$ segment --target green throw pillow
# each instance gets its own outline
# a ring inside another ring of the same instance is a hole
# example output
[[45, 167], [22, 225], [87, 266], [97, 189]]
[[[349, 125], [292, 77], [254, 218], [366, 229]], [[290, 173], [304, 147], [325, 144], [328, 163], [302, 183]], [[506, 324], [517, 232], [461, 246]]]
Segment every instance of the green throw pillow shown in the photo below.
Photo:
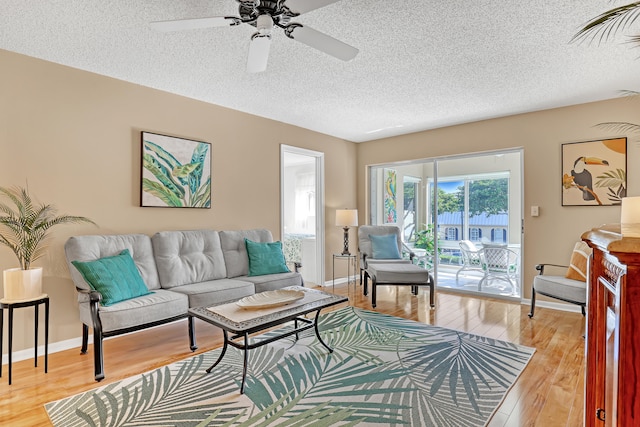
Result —
[[282, 243], [278, 241], [266, 243], [255, 242], [245, 238], [245, 243], [249, 260], [249, 271], [248, 276], [257, 276], [270, 274], [290, 272], [285, 260], [282, 249]]
[[385, 235], [369, 235], [372, 246], [372, 259], [400, 259], [401, 257], [398, 247], [397, 236], [396, 234], [389, 234]]
[[112, 305], [118, 302], [144, 295], [153, 293], [148, 290], [127, 248], [117, 255], [86, 262], [76, 261], [71, 262], [78, 270], [93, 290], [100, 292], [102, 296], [101, 305], [106, 306]]

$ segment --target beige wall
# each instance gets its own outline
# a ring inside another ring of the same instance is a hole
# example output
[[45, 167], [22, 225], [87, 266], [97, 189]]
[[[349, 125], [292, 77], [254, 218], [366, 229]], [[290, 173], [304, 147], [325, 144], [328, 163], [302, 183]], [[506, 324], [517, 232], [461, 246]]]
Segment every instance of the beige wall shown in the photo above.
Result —
[[[620, 208], [612, 206], [598, 207], [561, 207], [561, 144], [566, 143], [624, 136], [617, 133], [612, 133], [593, 126], [599, 123], [613, 121], [638, 122], [637, 104], [627, 98], [550, 110], [467, 124], [358, 144], [357, 157], [358, 204], [361, 224], [365, 221], [368, 205], [367, 166], [394, 161], [403, 161], [522, 147], [524, 152], [524, 215], [525, 225], [523, 270], [524, 298], [530, 298], [532, 277], [535, 273], [534, 265], [543, 262], [567, 263], [574, 243], [584, 231], [605, 223], [619, 222]], [[629, 196], [640, 195], [640, 147], [637, 139], [629, 138], [627, 175]], [[530, 217], [530, 205], [540, 206], [540, 217]]]
[[[159, 230], [208, 228], [221, 229], [269, 228], [277, 239], [280, 235], [280, 143], [325, 152], [326, 247], [329, 254], [341, 245], [341, 230], [333, 225], [334, 210], [339, 207], [353, 207], [356, 202], [355, 167], [356, 144], [303, 129], [140, 86], [0, 50], [0, 186], [28, 185], [31, 194], [43, 202], [56, 204], [61, 213], [88, 216], [99, 224], [99, 228], [83, 225], [64, 225], [54, 230], [48, 258], [36, 263], [44, 267], [44, 289], [51, 297], [51, 343], [79, 337], [81, 332], [74, 288], [64, 259], [63, 244], [69, 236], [77, 234], [101, 234], [137, 232], [151, 234]], [[212, 209], [139, 208], [140, 152], [140, 130], [205, 141], [212, 144], [213, 162]], [[33, 316], [31, 310], [17, 310], [14, 346], [16, 350], [32, 347]], [[13, 254], [4, 247], [0, 249], [0, 270], [17, 266]], [[327, 279], [331, 271], [330, 254], [326, 260]]]

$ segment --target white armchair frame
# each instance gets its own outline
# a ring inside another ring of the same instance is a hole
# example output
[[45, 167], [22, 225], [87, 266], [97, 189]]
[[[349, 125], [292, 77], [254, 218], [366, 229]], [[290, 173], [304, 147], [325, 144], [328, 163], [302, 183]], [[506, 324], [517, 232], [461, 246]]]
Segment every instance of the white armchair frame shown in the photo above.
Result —
[[474, 243], [468, 240], [463, 240], [458, 243], [461, 250], [461, 256], [463, 264], [456, 274], [456, 282], [458, 282], [460, 273], [467, 271], [478, 271], [484, 273], [484, 270], [482, 264], [482, 259], [481, 250], [476, 247]]
[[519, 255], [514, 251], [505, 247], [485, 247], [480, 250], [481, 254], [482, 267], [484, 271], [484, 275], [478, 284], [480, 292], [482, 289], [482, 284], [491, 279], [497, 279], [509, 282], [512, 288], [512, 293], [516, 293], [517, 283], [517, 276], [519, 272]]
[[456, 281], [458, 281], [460, 273], [467, 271], [476, 271], [481, 272], [483, 276], [478, 283], [478, 291], [482, 291], [482, 286], [490, 280], [495, 279], [507, 281], [512, 286], [512, 293], [515, 293], [517, 288], [517, 279], [519, 271], [519, 255], [514, 251], [502, 245], [477, 248], [474, 243], [468, 240], [464, 240], [459, 242], [463, 264], [456, 274]]

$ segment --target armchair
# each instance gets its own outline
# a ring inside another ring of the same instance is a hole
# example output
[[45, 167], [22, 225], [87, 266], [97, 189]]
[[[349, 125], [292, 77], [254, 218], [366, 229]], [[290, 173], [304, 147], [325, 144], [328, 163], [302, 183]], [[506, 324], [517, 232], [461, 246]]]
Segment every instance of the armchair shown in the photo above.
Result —
[[[539, 274], [534, 277], [532, 288], [531, 307], [529, 317], [532, 318], [535, 310], [536, 294], [538, 293], [545, 296], [557, 299], [574, 304], [580, 305], [583, 317], [586, 313], [587, 286], [586, 285], [588, 260], [592, 252], [591, 248], [583, 241], [579, 241], [574, 246], [570, 260], [569, 266], [554, 264], [539, 264], [535, 267]], [[564, 270], [564, 274], [560, 275], [561, 271]]]
[[[416, 255], [402, 241], [401, 232], [400, 228], [396, 226], [377, 225], [361, 225], [358, 230], [358, 249], [360, 256], [359, 262], [360, 266], [360, 283], [363, 284], [363, 274], [366, 270], [368, 263], [372, 262], [379, 263], [413, 263], [413, 259]], [[396, 239], [399, 258], [374, 258], [371, 236], [386, 236], [389, 235], [395, 235]], [[403, 252], [409, 254], [409, 260], [402, 256]]]
[[456, 282], [458, 282], [460, 273], [467, 271], [478, 271], [484, 273], [484, 271], [482, 263], [481, 250], [476, 247], [474, 243], [468, 240], [463, 240], [459, 242], [459, 244], [461, 250], [462, 266], [456, 273]]
[[516, 284], [519, 267], [519, 257], [517, 253], [510, 249], [504, 246], [489, 246], [481, 249], [481, 261], [484, 272], [484, 276], [479, 283], [479, 290], [482, 290], [482, 284], [489, 281], [491, 279], [495, 279], [507, 281], [512, 287], [514, 293], [517, 289]]
[[481, 272], [483, 276], [478, 283], [478, 290], [482, 291], [482, 285], [493, 279], [503, 280], [509, 282], [514, 292], [517, 290], [516, 283], [519, 266], [519, 257], [517, 253], [503, 245], [488, 245], [479, 249], [470, 240], [464, 240], [459, 242], [463, 264], [456, 274], [456, 280], [458, 282], [460, 273], [467, 271], [476, 271]]
[[586, 316], [586, 299], [587, 295], [586, 282], [569, 278], [564, 275], [558, 274], [561, 269], [567, 272], [568, 266], [564, 265], [546, 263], [534, 266], [539, 273], [533, 279], [530, 313], [527, 315], [532, 319], [535, 311], [536, 293], [549, 297], [574, 304], [579, 305], [583, 316]]

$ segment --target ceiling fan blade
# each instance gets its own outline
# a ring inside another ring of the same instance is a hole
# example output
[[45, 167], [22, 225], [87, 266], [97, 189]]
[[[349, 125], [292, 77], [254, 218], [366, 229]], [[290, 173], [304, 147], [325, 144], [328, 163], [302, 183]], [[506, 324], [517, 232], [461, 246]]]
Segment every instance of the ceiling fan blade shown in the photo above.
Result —
[[337, 2], [341, 0], [286, 0], [285, 4], [291, 11], [296, 13], [301, 14], [317, 9], [318, 9]]
[[209, 17], [207, 18], [199, 18], [151, 22], [149, 25], [154, 30], [166, 32], [186, 30], [209, 28], [239, 25], [242, 21], [236, 17]]
[[265, 71], [267, 66], [270, 48], [271, 40], [270, 36], [255, 34], [250, 43], [249, 52], [247, 62], [247, 72], [256, 73]]
[[285, 34], [291, 38], [328, 54], [344, 61], [348, 61], [352, 59], [358, 54], [359, 50], [326, 34], [309, 27], [298, 24], [291, 24], [285, 29]]

